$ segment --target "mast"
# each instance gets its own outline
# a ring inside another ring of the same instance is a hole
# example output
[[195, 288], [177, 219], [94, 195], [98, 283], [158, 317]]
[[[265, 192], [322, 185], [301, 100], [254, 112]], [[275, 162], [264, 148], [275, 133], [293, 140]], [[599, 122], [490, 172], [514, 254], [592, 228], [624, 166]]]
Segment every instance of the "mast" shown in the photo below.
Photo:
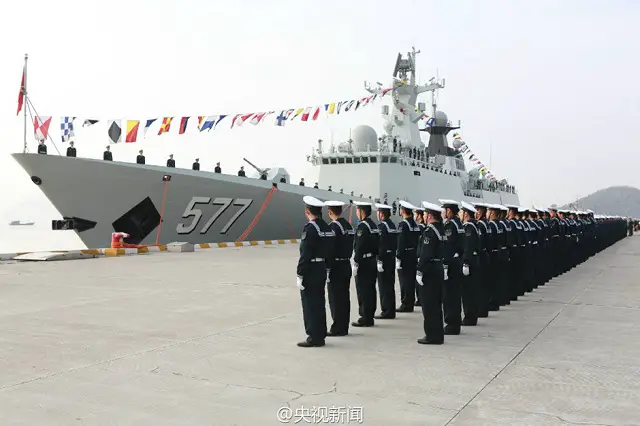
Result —
[[24, 80], [24, 86], [23, 91], [24, 101], [23, 105], [24, 105], [23, 111], [24, 115], [23, 140], [23, 153], [27, 153], [27, 111], [28, 107], [27, 88], [27, 68], [28, 54], [25, 54], [25, 62], [23, 70]]

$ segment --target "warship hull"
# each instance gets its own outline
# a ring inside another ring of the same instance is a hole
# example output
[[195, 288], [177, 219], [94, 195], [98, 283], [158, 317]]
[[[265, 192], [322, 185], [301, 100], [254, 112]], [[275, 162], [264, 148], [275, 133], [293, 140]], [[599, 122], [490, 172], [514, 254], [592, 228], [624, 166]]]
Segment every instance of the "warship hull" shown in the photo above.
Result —
[[[367, 199], [303, 186], [201, 171], [69, 157], [20, 153], [12, 155], [59, 212], [64, 219], [73, 219], [73, 228], [86, 246], [92, 248], [108, 246], [113, 232], [126, 232], [132, 236], [126, 242], [145, 245], [174, 242], [207, 243], [258, 240], [298, 239], [306, 220], [302, 207], [302, 196], [310, 195], [322, 200], [341, 200], [348, 204], [352, 201], [372, 201]], [[411, 201], [418, 204], [421, 200], [436, 201], [439, 197], [474, 202], [482, 201], [490, 203], [518, 203], [517, 194], [488, 192], [482, 198], [465, 197], [458, 178], [440, 174], [437, 181], [414, 182], [415, 188]], [[351, 204], [344, 213], [351, 223], [356, 223], [355, 208]]]

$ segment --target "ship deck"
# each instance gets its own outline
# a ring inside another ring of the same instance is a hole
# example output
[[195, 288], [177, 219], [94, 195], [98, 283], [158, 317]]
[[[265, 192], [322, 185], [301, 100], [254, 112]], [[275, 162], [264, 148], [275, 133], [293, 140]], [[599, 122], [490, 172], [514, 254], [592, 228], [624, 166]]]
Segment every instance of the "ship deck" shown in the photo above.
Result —
[[[131, 257], [0, 265], [0, 424], [94, 425], [111, 424], [160, 425], [276, 425], [279, 407], [291, 407], [294, 424], [296, 413], [311, 416], [312, 407], [353, 416], [352, 425], [361, 413], [365, 425], [488, 425], [633, 424], [640, 420], [637, 325], [640, 321], [640, 263], [640, 238], [626, 238], [577, 268], [514, 303], [438, 347], [420, 346], [415, 339], [422, 336], [420, 313], [404, 314], [394, 321], [380, 322], [372, 329], [354, 329], [348, 338], [329, 338], [325, 348], [299, 349], [294, 344], [303, 338], [300, 299], [294, 283], [297, 245], [232, 248], [188, 253], [163, 253]], [[351, 295], [355, 315], [355, 290]]]

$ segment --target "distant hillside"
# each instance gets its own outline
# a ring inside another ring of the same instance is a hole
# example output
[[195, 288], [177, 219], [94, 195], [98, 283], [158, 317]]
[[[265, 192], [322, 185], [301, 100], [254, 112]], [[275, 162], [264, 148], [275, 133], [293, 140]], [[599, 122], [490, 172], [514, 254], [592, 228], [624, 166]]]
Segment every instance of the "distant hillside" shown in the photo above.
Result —
[[569, 208], [574, 207], [580, 210], [585, 210], [589, 209], [597, 213], [629, 217], [640, 218], [640, 189], [626, 186], [616, 186], [600, 190], [594, 193], [563, 206], [565, 208]]

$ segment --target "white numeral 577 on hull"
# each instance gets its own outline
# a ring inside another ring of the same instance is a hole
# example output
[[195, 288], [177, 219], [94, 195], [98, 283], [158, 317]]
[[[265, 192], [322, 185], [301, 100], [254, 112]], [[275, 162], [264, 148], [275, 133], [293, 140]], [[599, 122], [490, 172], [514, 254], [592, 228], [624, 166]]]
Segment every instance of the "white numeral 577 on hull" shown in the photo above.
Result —
[[176, 232], [181, 235], [187, 235], [193, 232], [203, 217], [203, 213], [201, 209], [197, 208], [198, 205], [207, 205], [211, 204], [215, 206], [220, 206], [200, 230], [200, 234], [206, 234], [211, 227], [226, 210], [233, 205], [241, 208], [229, 219], [220, 232], [220, 234], [226, 234], [231, 227], [251, 205], [253, 201], [252, 199], [236, 199], [221, 197], [217, 197], [213, 199], [210, 197], [194, 196], [188, 204], [182, 216], [182, 219], [188, 219], [193, 216], [192, 222], [188, 224], [184, 223], [178, 223]]

